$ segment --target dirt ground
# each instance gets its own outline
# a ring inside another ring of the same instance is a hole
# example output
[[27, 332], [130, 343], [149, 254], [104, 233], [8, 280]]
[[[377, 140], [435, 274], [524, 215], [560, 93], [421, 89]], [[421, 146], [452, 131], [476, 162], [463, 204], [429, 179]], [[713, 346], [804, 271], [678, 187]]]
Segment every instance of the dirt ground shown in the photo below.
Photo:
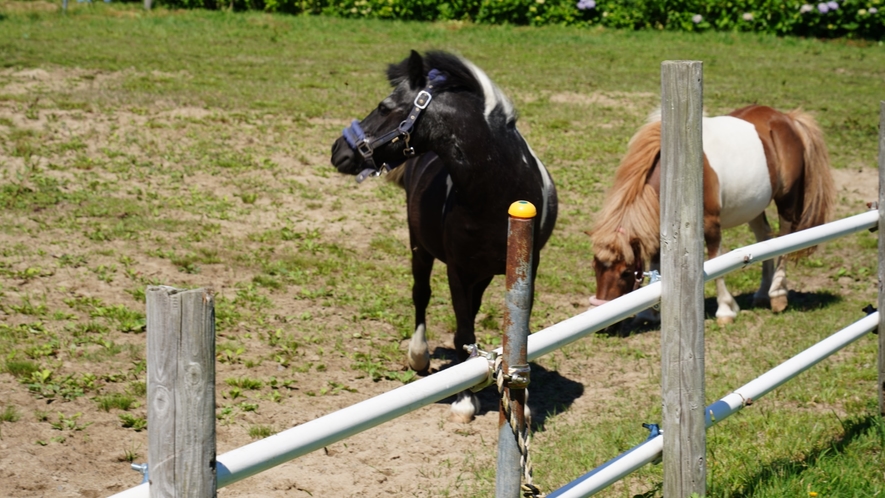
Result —
[[[459, 496], [477, 477], [467, 468], [494, 467], [498, 414], [493, 392], [483, 392], [483, 411], [470, 425], [450, 422], [447, 402], [436, 403], [288, 463], [220, 490], [220, 497], [270, 497]], [[105, 497], [140, 483], [140, 475], [130, 469], [129, 456], [137, 463], [146, 462], [147, 433], [121, 427], [117, 412], [102, 412], [88, 395], [64, 402], [39, 399], [9, 374], [0, 373], [0, 406], [19, 406], [19, 421], [0, 424], [0, 497]], [[345, 356], [326, 355], [324, 374], [308, 373], [297, 377], [297, 390], [278, 403], [262, 402], [259, 412], [244, 413], [232, 423], [218, 423], [218, 454], [253, 442], [247, 428], [258, 423], [285, 430], [402, 385], [399, 381], [359, 379], [349, 367], [352, 360]], [[0, 100], [0, 118], [19, 127], [39, 128], [49, 126], [83, 138], [86, 151], [100, 151], [114, 135], [121, 135], [141, 123], [200, 117], [214, 110], [153, 108], [145, 112], [83, 113], [72, 111], [39, 112], [35, 120], [25, 103]], [[616, 382], [604, 370], [618, 358], [597, 358], [592, 362], [564, 362], [556, 372], [541, 372], [537, 378], [572, 386], [569, 418], [595, 411], [622, 388], [643, 384], [644, 375], [629, 365], [619, 365], [620, 374]], [[110, 282], [84, 277], [81, 269], [65, 268], [43, 278], [22, 281], [3, 290], [9, 303], [17, 303], [22, 295], [45, 295], [49, 308], [72, 296], [93, 296], [112, 303], [121, 301], [134, 309], [141, 304], [123, 292], [124, 277]], [[0, 94], [26, 94], [38, 87], [43, 92], [76, 90], [76, 85], [101, 85], [121, 75], [100, 74], [85, 78], [76, 70], [6, 72], [0, 73]], [[33, 227], [23, 235], [0, 234], [0, 246], [44, 247], [48, 250], [33, 261], [21, 261], [21, 266], [53, 267], [62, 231], [40, 229], [36, 220], [3, 218], [2, 222]], [[858, 206], [876, 197], [876, 171], [868, 168], [835, 171], [846, 211], [857, 212]], [[185, 279], [178, 270], [158, 259], [144, 258], [137, 245], [112, 240], [115, 255], [107, 264], [127, 255], [138, 261], [133, 268], [157, 281]], [[225, 378], [243, 376], [266, 378], [279, 374], [277, 363], [269, 362], [250, 369], [241, 364], [219, 364], [217, 393], [226, 392]], [[222, 293], [242, 277], [220, 265], [204, 265], [202, 273], [190, 276], [189, 284], [211, 286]], [[291, 164], [302, 182], [309, 185], [350, 185], [351, 178], [315, 175], [314, 169]], [[86, 427], [59, 431], [34, 414], [45, 413], [52, 422], [61, 411], [69, 418], [80, 412]], [[332, 225], [356, 244], [368, 244], [369, 237], [355, 218]], [[225, 232], [252, 231], [257, 224], [274, 222], [263, 217], [224, 222]], [[332, 396], [301, 397], [298, 392], [323, 389], [331, 380], [350, 387]], [[558, 296], [568, 315], [581, 312], [587, 296]], [[62, 367], [66, 373], [77, 375], [93, 371], [92, 363], [64, 360]], [[286, 306], [280, 315], [294, 315], [303, 311], [285, 290], [278, 297]], [[21, 158], [0, 151], [0, 166], [13, 171], [23, 167]], [[117, 334], [113, 339], [120, 344], [143, 345], [145, 334]], [[322, 223], [325, 210], [314, 210], [305, 215], [305, 226]], [[348, 318], [334, 309], [325, 310], [322, 318], [348, 324]], [[630, 339], [645, 348], [658, 340], [652, 333]], [[400, 214], [395, 236], [405, 238], [404, 215]], [[307, 157], [307, 161], [319, 165], [329, 160], [318, 153]], [[444, 355], [436, 354], [432, 365], [437, 370], [445, 364]], [[90, 259], [90, 266], [104, 263], [100, 255]], [[230, 185], [218, 184], [217, 191], [234, 190]], [[430, 347], [451, 348], [451, 344], [437, 343]], [[583, 96], [591, 104], [602, 97]], [[174, 128], [156, 132], [175, 135]], [[0, 321], [14, 319], [0, 312]], [[281, 155], [275, 161], [294, 161]], [[215, 182], [210, 176], [196, 181]], [[144, 406], [133, 411], [144, 415]], [[259, 340], [249, 347], [260, 348]], [[362, 202], [357, 198], [342, 202]]]

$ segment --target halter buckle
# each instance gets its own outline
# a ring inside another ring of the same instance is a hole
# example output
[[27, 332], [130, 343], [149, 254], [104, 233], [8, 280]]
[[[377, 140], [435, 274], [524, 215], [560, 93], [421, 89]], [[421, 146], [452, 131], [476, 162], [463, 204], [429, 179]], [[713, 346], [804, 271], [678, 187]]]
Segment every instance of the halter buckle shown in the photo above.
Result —
[[356, 150], [360, 153], [363, 158], [367, 160], [371, 158], [373, 154], [373, 151], [369, 142], [368, 139], [364, 139], [356, 143]]
[[414, 101], [414, 105], [419, 109], [424, 110], [428, 105], [432, 99], [432, 95], [428, 92], [422, 89], [417, 95]]

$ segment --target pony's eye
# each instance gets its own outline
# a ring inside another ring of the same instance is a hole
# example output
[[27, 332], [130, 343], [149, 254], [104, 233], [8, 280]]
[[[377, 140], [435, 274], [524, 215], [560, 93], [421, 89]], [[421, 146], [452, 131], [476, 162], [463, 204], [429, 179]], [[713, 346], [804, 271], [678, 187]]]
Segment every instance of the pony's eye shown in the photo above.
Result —
[[377, 110], [381, 115], [385, 116], [390, 113], [392, 109], [388, 104], [386, 101], [383, 101], [378, 104]]

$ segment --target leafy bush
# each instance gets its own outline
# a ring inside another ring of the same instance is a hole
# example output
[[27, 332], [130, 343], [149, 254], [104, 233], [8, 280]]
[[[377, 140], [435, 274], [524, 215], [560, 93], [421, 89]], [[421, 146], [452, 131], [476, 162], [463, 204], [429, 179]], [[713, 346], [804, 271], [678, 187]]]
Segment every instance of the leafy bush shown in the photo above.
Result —
[[749, 31], [779, 35], [793, 35], [829, 38], [842, 37], [882, 40], [885, 32], [885, 0], [833, 0], [817, 3], [807, 3], [795, 0], [480, 0], [270, 0], [159, 0], [170, 7], [245, 10], [258, 10], [296, 14], [321, 14], [339, 17], [411, 20], [424, 21], [459, 20], [490, 24], [599, 26], [624, 29], [658, 29], [690, 31]]

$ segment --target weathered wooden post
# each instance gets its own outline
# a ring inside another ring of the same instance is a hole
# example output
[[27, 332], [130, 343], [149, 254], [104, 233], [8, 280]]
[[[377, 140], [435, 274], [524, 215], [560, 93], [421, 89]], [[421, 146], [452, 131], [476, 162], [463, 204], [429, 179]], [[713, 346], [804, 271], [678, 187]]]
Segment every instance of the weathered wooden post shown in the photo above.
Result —
[[879, 179], [878, 202], [879, 219], [878, 224], [878, 307], [879, 313], [878, 340], [879, 344], [878, 355], [878, 391], [880, 415], [885, 417], [885, 101], [880, 101], [880, 108], [879, 139], [878, 146], [878, 169]]
[[703, 220], [702, 215], [703, 183], [702, 109], [703, 67], [701, 61], [664, 61], [661, 67], [662, 102], [661, 157], [661, 281], [663, 436], [664, 496], [671, 498], [685, 498], [694, 493], [705, 495], [706, 475], [705, 453], [704, 338]]
[[151, 10], [152, 2], [152, 0], [144, 0], [144, 9], [147, 10]]
[[148, 442], [148, 460], [151, 498], [176, 497], [214, 498], [216, 494], [215, 367], [214, 301], [211, 292], [203, 289], [181, 290], [166, 286], [152, 286], [147, 289], [146, 298], [147, 304]]
[[499, 407], [499, 436], [496, 483], [496, 498], [518, 498], [521, 494], [521, 480], [524, 473], [527, 477], [527, 484], [531, 484], [531, 466], [527, 458], [529, 433], [525, 417], [526, 388], [530, 379], [530, 367], [527, 360], [527, 346], [533, 295], [533, 220], [536, 215], [536, 207], [527, 201], [517, 201], [510, 206], [507, 248], [505, 313], [503, 321], [504, 333], [503, 339], [502, 372], [506, 375]]

